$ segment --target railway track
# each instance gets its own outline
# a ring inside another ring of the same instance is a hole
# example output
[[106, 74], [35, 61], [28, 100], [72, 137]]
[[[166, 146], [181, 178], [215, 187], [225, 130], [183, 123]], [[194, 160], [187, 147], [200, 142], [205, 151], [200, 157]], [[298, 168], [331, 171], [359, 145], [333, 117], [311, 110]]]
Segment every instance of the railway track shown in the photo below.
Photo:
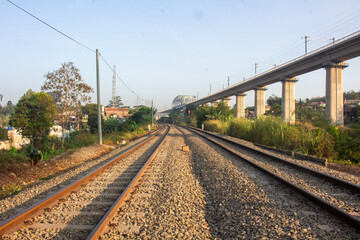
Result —
[[159, 130], [152, 136], [135, 145], [119, 156], [73, 183], [4, 222], [0, 226], [0, 239], [15, 239], [35, 236], [40, 239], [43, 238], [52, 238], [52, 236], [63, 236], [60, 238], [77, 239], [96, 239], [109, 228], [111, 219], [117, 214], [118, 210], [130, 197], [135, 190], [153, 159], [159, 150], [169, 130], [168, 126], [164, 129]]
[[349, 225], [355, 229], [360, 234], [360, 186], [334, 177], [312, 169], [286, 160], [282, 158], [239, 143], [229, 139], [202, 130], [191, 128], [187, 129], [201, 136], [246, 162], [280, 182], [308, 199], [320, 207]]

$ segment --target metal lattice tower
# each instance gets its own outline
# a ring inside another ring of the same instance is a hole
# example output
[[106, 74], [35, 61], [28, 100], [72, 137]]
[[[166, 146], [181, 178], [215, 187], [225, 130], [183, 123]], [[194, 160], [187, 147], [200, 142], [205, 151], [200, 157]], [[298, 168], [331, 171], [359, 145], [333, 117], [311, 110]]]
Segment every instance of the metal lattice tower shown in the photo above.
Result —
[[112, 107], [115, 107], [115, 103], [116, 91], [116, 66], [114, 65], [113, 71], [112, 86]]

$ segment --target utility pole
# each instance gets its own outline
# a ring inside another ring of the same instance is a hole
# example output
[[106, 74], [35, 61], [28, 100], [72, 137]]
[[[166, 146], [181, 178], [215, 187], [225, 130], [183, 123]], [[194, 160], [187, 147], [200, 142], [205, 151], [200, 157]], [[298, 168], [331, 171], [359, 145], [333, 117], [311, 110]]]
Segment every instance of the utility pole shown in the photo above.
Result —
[[305, 38], [305, 56], [307, 53], [307, 42], [311, 41], [310, 40], [310, 37], [305, 35], [304, 40]]
[[152, 128], [153, 126], [153, 98], [151, 101], [151, 107], [152, 121]]
[[229, 81], [229, 75], [228, 78], [228, 89], [229, 87], [229, 83], [230, 79]]
[[116, 90], [116, 66], [114, 65], [113, 71], [112, 86], [112, 103], [111, 107], [117, 107], [115, 106]]
[[101, 146], [102, 144], [102, 134], [101, 117], [101, 112], [100, 95], [100, 86], [99, 69], [99, 53], [97, 48], [96, 50], [96, 68], [97, 86], [97, 103], [98, 121], [98, 142]]
[[257, 73], [257, 68], [258, 64], [256, 62], [255, 64], [255, 76]]
[[210, 94], [211, 92], [211, 83], [210, 85]]

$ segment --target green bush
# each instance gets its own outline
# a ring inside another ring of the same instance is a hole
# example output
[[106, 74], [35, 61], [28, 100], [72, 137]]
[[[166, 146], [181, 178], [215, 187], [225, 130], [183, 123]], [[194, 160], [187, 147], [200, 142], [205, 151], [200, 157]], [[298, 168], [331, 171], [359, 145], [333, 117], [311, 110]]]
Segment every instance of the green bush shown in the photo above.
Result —
[[245, 140], [250, 141], [250, 132], [252, 124], [251, 120], [249, 120], [244, 118], [238, 119], [240, 118], [232, 118], [229, 123], [228, 134], [233, 137], [237, 137]]
[[24, 154], [21, 152], [19, 153], [15, 148], [11, 148], [13, 149], [9, 151], [3, 150], [0, 151], [0, 165], [1, 167], [17, 163], [26, 162], [28, 162], [28, 155]]
[[[271, 116], [258, 118], [253, 121], [245, 119], [232, 119], [229, 121], [224, 122], [219, 120], [208, 120], [204, 122], [206, 130], [239, 138], [256, 143], [273, 147], [295, 151], [301, 153], [308, 154], [320, 157], [336, 158], [337, 154], [335, 150], [335, 144], [334, 137], [324, 129], [307, 124], [307, 125], [300, 124], [292, 125], [282, 121], [279, 117], [269, 117]], [[352, 152], [352, 160], [358, 156]], [[360, 135], [360, 133], [354, 133], [354, 137]], [[359, 142], [360, 144], [360, 138], [358, 138]]]
[[7, 135], [7, 130], [2, 128], [0, 128], [0, 140], [6, 140], [8, 136]]
[[340, 128], [334, 127], [332, 131], [333, 136], [336, 141], [336, 150], [338, 153], [338, 159], [344, 161], [350, 161], [351, 163], [358, 164], [360, 163], [360, 124], [357, 123], [352, 125], [348, 128], [344, 127]]
[[92, 144], [97, 143], [98, 139], [98, 138], [97, 134], [92, 134], [86, 131], [75, 131], [70, 134], [70, 138], [66, 139], [65, 144], [65, 148], [70, 149], [80, 148], [83, 147], [88, 146]]
[[221, 134], [225, 134], [226, 129], [224, 128], [225, 126], [223, 122], [219, 120], [207, 120], [203, 122], [204, 124], [204, 129], [209, 131], [216, 132]]
[[111, 118], [109, 118], [105, 121], [103, 133], [106, 134], [112, 133], [113, 132], [117, 132], [121, 131], [124, 127], [124, 124], [121, 119]]

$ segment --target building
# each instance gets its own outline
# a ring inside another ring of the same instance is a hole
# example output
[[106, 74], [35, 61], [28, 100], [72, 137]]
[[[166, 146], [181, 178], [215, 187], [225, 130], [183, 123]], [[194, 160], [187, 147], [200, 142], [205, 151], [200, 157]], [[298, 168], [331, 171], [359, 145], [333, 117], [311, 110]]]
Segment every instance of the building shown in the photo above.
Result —
[[190, 95], [179, 95], [176, 97], [175, 98], [172, 103], [172, 108], [178, 106], [185, 104], [187, 104], [196, 100], [196, 96]]
[[105, 107], [104, 109], [103, 116], [105, 119], [110, 117], [113, 118], [122, 118], [130, 116], [129, 113], [129, 108], [127, 108]]

